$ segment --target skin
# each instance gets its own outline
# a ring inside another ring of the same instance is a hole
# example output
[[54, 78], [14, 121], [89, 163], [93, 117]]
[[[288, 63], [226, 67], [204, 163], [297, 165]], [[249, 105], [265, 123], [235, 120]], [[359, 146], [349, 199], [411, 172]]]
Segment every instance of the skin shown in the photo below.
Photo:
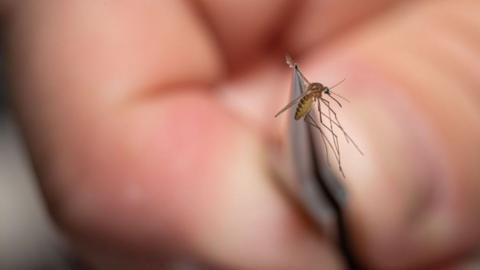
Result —
[[480, 238], [480, 166], [480, 37], [479, 2], [471, 0], [415, 1], [350, 0], [342, 1], [226, 1], [35, 1], [5, 1], [0, 4], [12, 92], [12, 103], [51, 214], [80, 256], [99, 269], [159, 269], [185, 258], [221, 269], [319, 269], [341, 269], [343, 263], [324, 235], [303, 219], [297, 208], [279, 191], [269, 158], [284, 142], [286, 116], [274, 120], [273, 114], [287, 102], [290, 70], [282, 60], [286, 51], [293, 55], [309, 80], [331, 85], [345, 77], [347, 81], [335, 90], [352, 100], [339, 112], [343, 124], [365, 153], [361, 158], [351, 145], [342, 144], [342, 160], [350, 195], [348, 217], [357, 255], [371, 269], [468, 269], [478, 253]]

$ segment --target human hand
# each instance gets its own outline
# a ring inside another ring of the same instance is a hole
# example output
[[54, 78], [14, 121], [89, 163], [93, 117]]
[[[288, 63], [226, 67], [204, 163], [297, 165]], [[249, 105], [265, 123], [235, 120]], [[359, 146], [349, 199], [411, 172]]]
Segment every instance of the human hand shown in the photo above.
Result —
[[21, 1], [4, 6], [13, 89], [13, 102], [45, 196], [52, 214], [78, 251], [100, 268], [142, 269], [167, 264], [173, 258], [191, 258], [214, 267], [240, 269], [333, 269], [341, 267], [341, 261], [320, 232], [315, 231], [276, 189], [266, 158], [269, 154], [268, 142], [281, 142], [281, 128], [273, 115], [287, 100], [290, 73], [283, 61], [284, 52], [292, 52], [308, 77], [328, 84], [347, 77], [340, 90], [353, 101], [342, 111], [344, 123], [367, 155], [359, 158], [354, 149], [345, 146], [344, 163], [350, 195], [350, 222], [358, 255], [364, 264], [376, 269], [404, 269], [455, 265], [471, 258], [479, 241], [480, 144], [478, 50], [478, 4], [474, 1], [353, 1], [260, 1], [243, 2], [205, 1]]

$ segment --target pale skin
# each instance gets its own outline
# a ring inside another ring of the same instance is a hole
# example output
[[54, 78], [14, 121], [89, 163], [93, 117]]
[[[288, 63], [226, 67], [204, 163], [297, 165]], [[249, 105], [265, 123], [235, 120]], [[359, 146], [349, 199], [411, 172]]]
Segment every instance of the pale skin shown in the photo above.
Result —
[[273, 146], [282, 146], [285, 124], [272, 116], [288, 101], [290, 69], [282, 61], [286, 52], [292, 54], [310, 80], [330, 85], [346, 77], [340, 92], [352, 101], [342, 111], [342, 123], [366, 154], [360, 157], [354, 148], [343, 145], [342, 162], [351, 196], [348, 220], [359, 259], [373, 269], [437, 269], [466, 265], [474, 260], [480, 238], [480, 116], [480, 41], [478, 13], [480, 2], [467, 0], [423, 1], [368, 0], [324, 1], [219, 1], [33, 1], [3, 1], [0, 5], [11, 84], [12, 106], [28, 147], [44, 197], [57, 224], [83, 258], [101, 269], [158, 269], [181, 257], [224, 269], [319, 269], [341, 269], [342, 262], [321, 232], [311, 226], [277, 188], [271, 166], [266, 161]]

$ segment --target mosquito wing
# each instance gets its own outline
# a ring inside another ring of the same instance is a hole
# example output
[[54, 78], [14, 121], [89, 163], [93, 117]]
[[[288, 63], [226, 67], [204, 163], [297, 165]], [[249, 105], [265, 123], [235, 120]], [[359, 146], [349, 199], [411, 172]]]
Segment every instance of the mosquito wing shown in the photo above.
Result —
[[293, 64], [293, 60], [287, 55], [286, 60], [287, 58], [287, 63], [292, 69], [292, 78], [291, 93], [303, 93], [298, 97], [294, 98], [291, 102], [281, 109], [275, 116], [276, 117], [291, 107], [308, 93], [308, 91], [304, 91], [305, 86], [305, 82], [303, 79], [303, 77], [295, 64]]
[[275, 116], [275, 117], [279, 116], [279, 115], [287, 110], [294, 105], [302, 98], [308, 94], [306, 93], [302, 94], [301, 96], [297, 97], [294, 99], [280, 110]]

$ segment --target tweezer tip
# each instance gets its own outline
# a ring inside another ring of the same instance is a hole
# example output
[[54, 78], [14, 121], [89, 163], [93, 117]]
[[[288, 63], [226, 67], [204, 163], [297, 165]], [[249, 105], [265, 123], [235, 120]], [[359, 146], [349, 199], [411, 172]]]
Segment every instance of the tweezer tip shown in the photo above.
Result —
[[296, 66], [296, 64], [294, 62], [292, 57], [287, 53], [285, 57], [285, 60], [287, 64], [290, 68], [295, 68]]

